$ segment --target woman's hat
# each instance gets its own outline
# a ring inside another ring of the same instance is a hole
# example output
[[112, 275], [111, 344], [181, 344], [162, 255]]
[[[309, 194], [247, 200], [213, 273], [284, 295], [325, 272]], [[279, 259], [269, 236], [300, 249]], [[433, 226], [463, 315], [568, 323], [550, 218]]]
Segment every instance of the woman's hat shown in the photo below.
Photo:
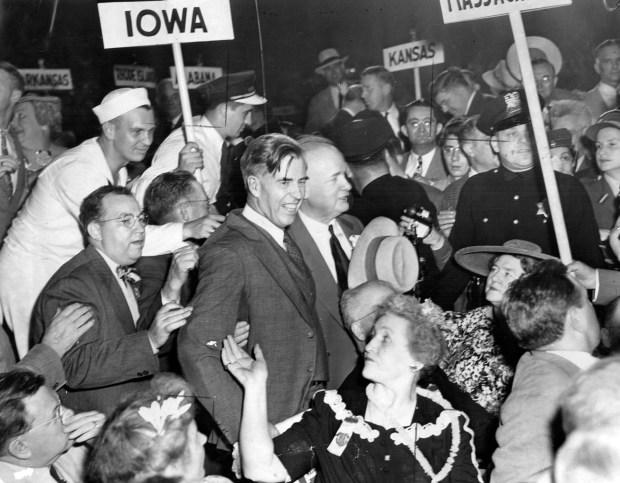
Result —
[[499, 91], [506, 91], [520, 89], [522, 86], [521, 82], [513, 76], [507, 68], [506, 61], [501, 59], [494, 68], [483, 73], [482, 78], [488, 86]]
[[335, 48], [329, 48], [320, 52], [318, 58], [318, 64], [315, 69], [315, 73], [321, 74], [324, 68], [335, 63], [340, 62], [346, 62], [349, 57], [347, 56], [342, 57]]
[[[535, 36], [528, 36], [526, 40], [530, 55], [530, 60], [546, 59], [553, 67], [556, 75], [558, 75], [562, 67], [562, 56], [558, 47], [553, 42], [546, 38]], [[510, 72], [517, 80], [521, 80], [522, 76], [518, 59], [516, 45], [514, 42], [508, 50], [506, 58], [507, 67]]]
[[490, 269], [489, 264], [491, 259], [498, 255], [517, 255], [524, 256], [539, 260], [548, 259], [556, 259], [556, 257], [542, 253], [541, 247], [534, 243], [524, 240], [514, 239], [506, 242], [501, 246], [473, 246], [460, 249], [455, 254], [455, 261], [464, 268], [472, 272], [485, 277], [489, 275]]
[[620, 130], [620, 109], [614, 109], [604, 113], [598, 118], [597, 122], [588, 128], [585, 133], [585, 136], [592, 141], [596, 142], [598, 132], [602, 129], [609, 127], [612, 127]]
[[419, 266], [417, 253], [412, 243], [406, 238], [401, 236], [397, 224], [389, 218], [379, 217], [372, 220], [365, 228], [361, 234], [353, 250], [348, 272], [348, 284], [350, 289], [368, 281], [379, 280], [388, 282], [397, 290], [402, 293], [409, 291], [415, 286], [418, 276]]

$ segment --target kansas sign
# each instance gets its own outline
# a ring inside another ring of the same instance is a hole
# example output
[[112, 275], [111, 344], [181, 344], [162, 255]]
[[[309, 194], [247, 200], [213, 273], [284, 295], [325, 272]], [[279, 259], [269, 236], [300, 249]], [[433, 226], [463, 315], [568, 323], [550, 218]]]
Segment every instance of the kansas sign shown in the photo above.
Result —
[[444, 55], [443, 44], [438, 42], [431, 42], [426, 40], [422, 40], [390, 47], [383, 50], [384, 66], [388, 71], [397, 71], [427, 66], [444, 62]]
[[20, 72], [24, 78], [25, 82], [25, 91], [67, 90], [73, 90], [73, 85], [71, 71], [68, 69], [20, 69]]
[[452, 23], [496, 16], [508, 14], [515, 11], [524, 11], [542, 9], [572, 4], [572, 0], [440, 0], [444, 23]]
[[166, 0], [162, 1], [100, 3], [98, 7], [105, 49], [113, 48], [143, 46], [191, 42], [197, 42], [234, 39], [234, 35], [229, 0]]

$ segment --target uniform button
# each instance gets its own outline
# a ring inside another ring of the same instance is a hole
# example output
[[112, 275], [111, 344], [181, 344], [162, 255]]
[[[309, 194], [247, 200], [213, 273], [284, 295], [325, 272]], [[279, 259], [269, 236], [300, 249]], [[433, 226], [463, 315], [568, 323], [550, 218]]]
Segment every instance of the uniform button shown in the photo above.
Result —
[[483, 218], [483, 223], [487, 223], [488, 222], [488, 218]]
[[314, 333], [311, 331], [307, 333], [308, 337], [308, 338], [312, 339], [314, 337]]
[[518, 218], [517, 220], [516, 218], [513, 222], [513, 224], [518, 224], [519, 222]]
[[515, 195], [514, 198], [514, 200], [519, 200], [519, 195]]
[[307, 370], [307, 372], [311, 372], [309, 373], [313, 372], [313, 367], [308, 367]]

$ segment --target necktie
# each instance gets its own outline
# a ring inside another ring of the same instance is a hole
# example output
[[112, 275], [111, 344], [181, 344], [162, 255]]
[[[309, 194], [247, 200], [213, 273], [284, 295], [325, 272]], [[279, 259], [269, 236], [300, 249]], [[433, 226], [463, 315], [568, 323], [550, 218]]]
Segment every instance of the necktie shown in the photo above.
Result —
[[[6, 193], [9, 199], [13, 194], [13, 184], [11, 178], [11, 174], [8, 172], [0, 177], [0, 186]], [[9, 154], [7, 142], [7, 130], [0, 130], [0, 155], [7, 155]]]
[[284, 234], [283, 242], [287, 253], [291, 259], [298, 267], [303, 269], [304, 265], [304, 262], [302, 254], [299, 248], [291, 238], [287, 231], [285, 229]]
[[330, 242], [330, 247], [335, 264], [338, 283], [340, 290], [343, 291], [348, 288], [348, 272], [349, 260], [344, 251], [339, 241], [334, 232], [333, 226], [329, 224]]
[[387, 110], [383, 115], [386, 120], [388, 119], [388, 115], [389, 113]]
[[216, 197], [217, 208], [220, 213], [227, 213], [230, 209], [231, 202], [230, 191], [231, 164], [229, 161], [229, 149], [228, 144], [225, 140], [221, 148], [220, 167], [220, 186], [217, 192]]
[[418, 156], [417, 161], [417, 165], [415, 169], [414, 176], [415, 177], [422, 177], [422, 175], [423, 161], [422, 156]]
[[132, 268], [125, 266], [119, 265], [116, 269], [118, 275], [120, 279], [128, 285], [132, 290], [137, 301], [140, 297], [140, 286], [141, 278], [137, 272], [136, 268]]
[[338, 108], [341, 109], [342, 107], [344, 97], [342, 93], [342, 92], [339, 91], [338, 94]]

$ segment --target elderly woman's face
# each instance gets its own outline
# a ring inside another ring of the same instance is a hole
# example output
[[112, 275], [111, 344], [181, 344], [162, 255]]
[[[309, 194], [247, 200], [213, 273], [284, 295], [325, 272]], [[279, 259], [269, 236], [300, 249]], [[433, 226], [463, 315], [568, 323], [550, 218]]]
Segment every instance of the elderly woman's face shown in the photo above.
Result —
[[501, 302], [504, 294], [511, 282], [519, 278], [524, 272], [521, 264], [521, 260], [511, 255], [502, 255], [495, 260], [488, 276], [485, 288], [486, 299], [493, 305], [498, 307]]
[[409, 323], [406, 319], [392, 314], [386, 314], [376, 321], [371, 335], [371, 339], [365, 347], [365, 362], [363, 372], [363, 376], [370, 381], [384, 383], [410, 371], [409, 367], [415, 362], [408, 348], [408, 338], [407, 330]]
[[22, 147], [37, 150], [42, 149], [47, 145], [46, 142], [49, 138], [49, 130], [40, 125], [36, 117], [34, 106], [29, 102], [23, 102], [16, 106], [11, 124], [11, 130], [16, 136]]

